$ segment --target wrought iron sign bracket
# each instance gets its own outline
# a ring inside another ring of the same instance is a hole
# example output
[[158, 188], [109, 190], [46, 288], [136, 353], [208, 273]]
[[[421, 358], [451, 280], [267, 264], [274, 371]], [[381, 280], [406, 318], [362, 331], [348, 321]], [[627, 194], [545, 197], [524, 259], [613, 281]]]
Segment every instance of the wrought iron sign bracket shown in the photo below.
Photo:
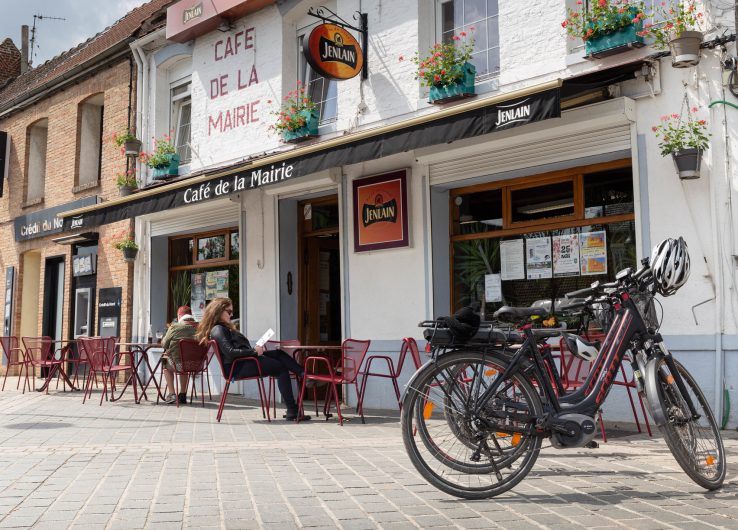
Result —
[[325, 6], [321, 6], [316, 9], [311, 6], [308, 11], [308, 15], [318, 18], [325, 23], [333, 24], [358, 32], [362, 38], [362, 51], [364, 59], [362, 70], [362, 79], [368, 79], [368, 14], [357, 11], [353, 14], [353, 19], [359, 21], [359, 28], [347, 22], [334, 12]]

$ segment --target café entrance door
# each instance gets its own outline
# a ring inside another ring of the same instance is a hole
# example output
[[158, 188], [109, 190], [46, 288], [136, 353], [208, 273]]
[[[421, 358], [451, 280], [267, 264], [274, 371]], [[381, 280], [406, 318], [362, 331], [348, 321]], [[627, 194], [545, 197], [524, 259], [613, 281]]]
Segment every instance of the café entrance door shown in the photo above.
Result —
[[299, 288], [299, 338], [302, 344], [340, 344], [342, 336], [340, 279], [341, 279], [338, 215], [338, 197], [332, 196], [298, 202], [298, 222], [300, 267], [298, 284]]

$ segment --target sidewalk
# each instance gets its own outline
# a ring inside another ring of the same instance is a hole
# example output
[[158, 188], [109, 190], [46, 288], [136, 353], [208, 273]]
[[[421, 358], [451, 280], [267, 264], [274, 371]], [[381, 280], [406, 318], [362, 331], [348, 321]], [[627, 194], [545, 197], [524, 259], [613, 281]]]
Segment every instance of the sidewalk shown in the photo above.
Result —
[[310, 527], [355, 529], [372, 528], [690, 528], [738, 528], [738, 440], [735, 432], [725, 431], [729, 468], [725, 488], [708, 494], [685, 476], [662, 440], [637, 435], [613, 437], [596, 450], [543, 451], [530, 475], [515, 490], [493, 500], [464, 503], [431, 487], [416, 473], [404, 451], [397, 417], [372, 417], [366, 426], [355, 420], [339, 428], [335, 418], [327, 422], [319, 420], [297, 425], [280, 420], [267, 423], [254, 403], [230, 397], [220, 425], [215, 420], [217, 404], [174, 406], [133, 403], [132, 393], [120, 402], [97, 404], [95, 391], [92, 402], [82, 405], [82, 394], [50, 390], [50, 395], [15, 392], [15, 379], [10, 379], [0, 397], [0, 527], [69, 528], [264, 528], [283, 529]]

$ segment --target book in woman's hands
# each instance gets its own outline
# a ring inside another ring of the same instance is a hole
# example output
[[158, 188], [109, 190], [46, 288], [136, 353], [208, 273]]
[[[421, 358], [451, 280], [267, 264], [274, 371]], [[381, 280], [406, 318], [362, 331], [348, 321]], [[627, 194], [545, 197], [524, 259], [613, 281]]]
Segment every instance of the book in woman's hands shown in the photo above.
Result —
[[256, 341], [256, 346], [260, 346], [258, 347], [264, 346], [266, 342], [270, 340], [275, 334], [274, 330], [270, 328]]

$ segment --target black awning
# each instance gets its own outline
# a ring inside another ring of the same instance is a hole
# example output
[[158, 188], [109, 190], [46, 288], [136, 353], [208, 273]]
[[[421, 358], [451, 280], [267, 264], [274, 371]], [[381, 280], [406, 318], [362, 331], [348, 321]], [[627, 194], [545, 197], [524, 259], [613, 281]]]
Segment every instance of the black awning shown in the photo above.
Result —
[[443, 144], [560, 116], [560, 82], [556, 81], [504, 96], [477, 100], [427, 115], [329, 140], [283, 153], [264, 157], [217, 175], [202, 176], [176, 182], [92, 207], [64, 213], [65, 227], [87, 228], [152, 213], [223, 197], [256, 188], [293, 180], [325, 169], [364, 162], [424, 147]]

